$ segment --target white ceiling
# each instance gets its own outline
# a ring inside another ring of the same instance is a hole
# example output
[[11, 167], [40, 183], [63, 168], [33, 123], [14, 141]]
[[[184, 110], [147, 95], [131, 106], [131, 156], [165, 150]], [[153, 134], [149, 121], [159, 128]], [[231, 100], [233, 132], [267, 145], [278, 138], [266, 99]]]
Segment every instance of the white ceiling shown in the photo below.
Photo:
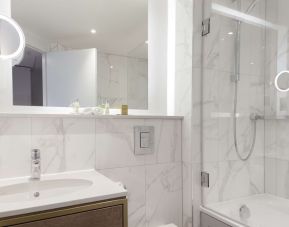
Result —
[[[23, 27], [24, 31], [28, 31], [51, 42], [58, 42], [67, 47], [72, 48], [90, 48], [94, 47], [103, 52], [125, 55], [129, 55], [135, 53], [140, 57], [147, 56], [147, 49], [145, 43], [147, 39], [147, 28], [148, 24], [147, 7], [148, 9], [147, 0], [12, 0], [12, 17]], [[93, 36], [89, 31], [93, 28], [97, 31]]]

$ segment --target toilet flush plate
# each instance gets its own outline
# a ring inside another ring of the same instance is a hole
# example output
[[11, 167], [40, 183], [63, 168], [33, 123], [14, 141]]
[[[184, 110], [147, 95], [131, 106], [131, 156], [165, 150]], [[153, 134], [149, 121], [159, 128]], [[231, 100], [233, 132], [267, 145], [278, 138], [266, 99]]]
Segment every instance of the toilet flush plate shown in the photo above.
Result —
[[154, 127], [152, 126], [135, 126], [134, 129], [134, 151], [135, 155], [141, 155], [152, 154], [154, 151]]

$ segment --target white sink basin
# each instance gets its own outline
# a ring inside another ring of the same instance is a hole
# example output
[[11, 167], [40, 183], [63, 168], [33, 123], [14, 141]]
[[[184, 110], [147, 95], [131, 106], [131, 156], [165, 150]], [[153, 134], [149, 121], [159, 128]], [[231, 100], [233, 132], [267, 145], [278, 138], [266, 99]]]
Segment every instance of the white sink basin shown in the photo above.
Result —
[[0, 179], [0, 218], [5, 217], [53, 209], [87, 203], [123, 197], [127, 196], [127, 191], [119, 184], [112, 181], [94, 170], [84, 170], [82, 171], [69, 172], [54, 174], [42, 175], [40, 181], [33, 181], [28, 177], [5, 179]]
[[92, 185], [93, 183], [92, 181], [81, 179], [60, 179], [56, 180], [51, 180], [29, 181], [29, 182], [10, 185], [8, 186], [0, 187], [0, 202], [21, 202], [29, 200], [44, 199], [51, 197], [58, 196], [66, 195], [70, 193], [77, 192], [86, 188]]

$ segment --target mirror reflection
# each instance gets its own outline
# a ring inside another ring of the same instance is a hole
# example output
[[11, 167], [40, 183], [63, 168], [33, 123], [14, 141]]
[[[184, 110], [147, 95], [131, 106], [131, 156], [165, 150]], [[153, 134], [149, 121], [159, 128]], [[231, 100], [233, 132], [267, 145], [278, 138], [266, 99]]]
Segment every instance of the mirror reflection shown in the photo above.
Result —
[[108, 102], [111, 108], [118, 108], [123, 104], [127, 104], [132, 109], [147, 109], [148, 101], [148, 23], [147, 0], [21, 0], [12, 0], [12, 16], [20, 25], [24, 32], [26, 39], [26, 47], [22, 61], [13, 67], [13, 105], [67, 107], [77, 99], [82, 107], [90, 107], [100, 105]]

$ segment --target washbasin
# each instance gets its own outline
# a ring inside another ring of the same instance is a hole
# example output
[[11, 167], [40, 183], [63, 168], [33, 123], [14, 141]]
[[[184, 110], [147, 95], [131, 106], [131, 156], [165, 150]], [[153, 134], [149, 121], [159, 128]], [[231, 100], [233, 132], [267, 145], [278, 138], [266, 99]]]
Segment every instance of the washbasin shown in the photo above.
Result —
[[80, 191], [89, 187], [94, 183], [90, 180], [84, 179], [56, 179], [54, 180], [36, 180], [38, 181], [29, 180], [28, 182], [9, 185], [0, 187], [0, 199], [1, 203], [9, 203], [18, 202], [16, 203], [27, 201], [45, 199], [53, 197], [61, 196]]
[[125, 197], [127, 193], [126, 189], [120, 184], [111, 180], [93, 169], [50, 174], [42, 174], [40, 180], [32, 180], [30, 176], [17, 178], [0, 179], [0, 218], [36, 212], [89, 203]]

